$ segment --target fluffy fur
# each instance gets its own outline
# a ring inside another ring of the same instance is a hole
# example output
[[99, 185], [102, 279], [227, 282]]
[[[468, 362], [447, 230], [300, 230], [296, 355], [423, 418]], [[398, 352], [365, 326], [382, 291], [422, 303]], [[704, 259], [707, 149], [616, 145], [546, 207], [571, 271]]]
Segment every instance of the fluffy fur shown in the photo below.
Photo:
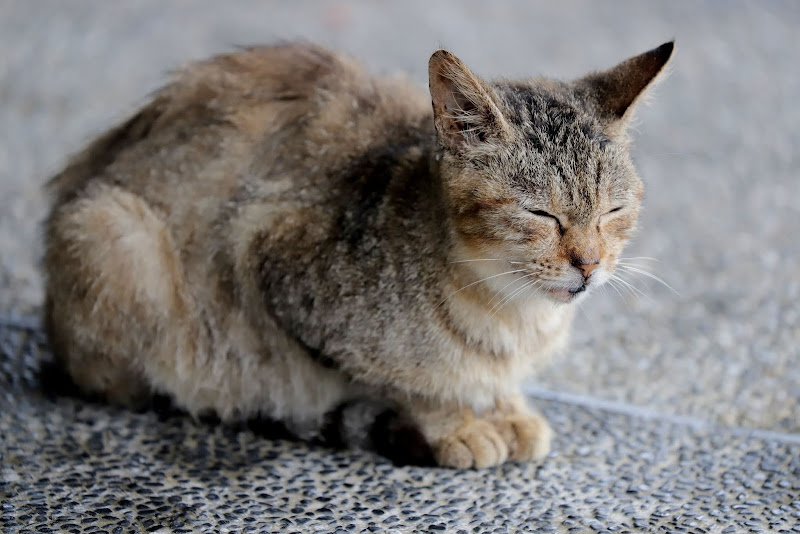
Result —
[[197, 63], [183, 70], [138, 113], [94, 142], [49, 183], [54, 205], [46, 225], [46, 318], [52, 345], [62, 365], [82, 390], [133, 406], [158, 392], [193, 414], [212, 411], [227, 421], [261, 416], [282, 421], [296, 434], [307, 439], [322, 435], [329, 414], [363, 400], [377, 400], [412, 423], [440, 466], [475, 467], [542, 457], [548, 450], [551, 432], [546, 422], [528, 408], [519, 390], [523, 379], [566, 342], [575, 302], [608, 279], [638, 216], [643, 187], [629, 157], [625, 126], [636, 102], [665, 66], [672, 52], [671, 43], [571, 83], [542, 79], [488, 82], [477, 77], [454, 55], [440, 49], [430, 59], [430, 98], [406, 80], [371, 77], [354, 61], [310, 44], [294, 43], [252, 48]]

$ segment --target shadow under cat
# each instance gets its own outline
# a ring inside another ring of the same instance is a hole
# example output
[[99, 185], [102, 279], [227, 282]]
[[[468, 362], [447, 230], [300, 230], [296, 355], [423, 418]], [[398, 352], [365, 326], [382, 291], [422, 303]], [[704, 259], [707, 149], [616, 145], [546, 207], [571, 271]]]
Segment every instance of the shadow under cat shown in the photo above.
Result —
[[[417, 428], [395, 410], [390, 407], [366, 400], [344, 403], [329, 413], [320, 438], [310, 441], [313, 445], [345, 450], [355, 447], [374, 452], [388, 459], [396, 466], [415, 466], [432, 467], [436, 465], [431, 448]], [[263, 417], [249, 419], [239, 423], [223, 423], [216, 413], [206, 412], [194, 418], [178, 407], [168, 395], [155, 394], [148, 397], [147, 402], [138, 408], [139, 413], [150, 412], [155, 413], [161, 422], [181, 418], [191, 419], [197, 424], [211, 428], [221, 426], [233, 432], [249, 431], [265, 439], [299, 442], [305, 441], [294, 434], [283, 422]], [[43, 361], [39, 371], [39, 379], [42, 391], [53, 402], [61, 396], [92, 404], [108, 406], [101, 396], [86, 393], [78, 387], [56, 360]], [[360, 435], [364, 428], [370, 428], [364, 438]]]

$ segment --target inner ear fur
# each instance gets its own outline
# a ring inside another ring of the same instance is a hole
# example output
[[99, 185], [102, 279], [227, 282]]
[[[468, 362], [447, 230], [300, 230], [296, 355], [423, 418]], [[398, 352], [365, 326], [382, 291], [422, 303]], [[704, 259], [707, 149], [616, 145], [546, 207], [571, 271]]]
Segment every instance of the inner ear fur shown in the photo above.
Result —
[[494, 138], [504, 138], [508, 132], [508, 126], [485, 84], [467, 68], [465, 64], [453, 54], [445, 50], [438, 50], [431, 57], [429, 63], [429, 85], [432, 101], [436, 129], [445, 146], [455, 152], [459, 152], [470, 146], [474, 146]]

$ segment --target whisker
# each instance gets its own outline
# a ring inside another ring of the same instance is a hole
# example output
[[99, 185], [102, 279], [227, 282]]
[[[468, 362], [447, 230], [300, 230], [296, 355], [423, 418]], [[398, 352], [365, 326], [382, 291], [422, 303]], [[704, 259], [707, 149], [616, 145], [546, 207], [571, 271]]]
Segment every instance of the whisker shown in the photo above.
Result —
[[529, 302], [531, 298], [535, 295], [542, 289], [541, 285], [538, 287], [534, 287], [534, 289], [526, 299], [523, 304], [523, 308]]
[[673, 292], [677, 295], [680, 296], [678, 292], [662, 279], [655, 275], [638, 267], [633, 266], [624, 264], [620, 264], [619, 268], [627, 272], [639, 274], [645, 276], [654, 280], [662, 284]]
[[[490, 312], [496, 309], [495, 308], [504, 304], [508, 300], [514, 296], [520, 288], [516, 288], [518, 289], [513, 290], [511, 294], [504, 297], [491, 308]], [[533, 272], [529, 274], [515, 280], [515, 282], [528, 277], [533, 276]], [[523, 288], [527, 283], [523, 283]]]
[[608, 295], [608, 292], [604, 284], [599, 286], [596, 286], [590, 289], [599, 291], [602, 290], [603, 297]]
[[499, 302], [490, 311], [494, 310], [494, 315], [514, 299], [521, 293], [526, 290], [533, 285], [541, 284], [541, 280], [532, 280], [525, 283], [519, 288]]
[[437, 308], [446, 302], [450, 298], [461, 291], [477, 284], [503, 275], [512, 274], [525, 271], [525, 269], [519, 269], [517, 270], [509, 271], [489, 276], [476, 281], [466, 285], [455, 291], [443, 299], [436, 307]]
[[522, 287], [516, 290], [508, 296], [491, 310], [490, 311], [490, 318], [495, 316], [502, 309], [508, 304], [519, 294], [530, 287], [536, 284], [537, 280], [533, 280], [525, 283]]
[[617, 284], [617, 285], [621, 290], [625, 291], [626, 295], [631, 296], [638, 299], [639, 295], [631, 289], [631, 284], [627, 283], [619, 276], [615, 274], [610, 280], [614, 280]]
[[651, 302], [653, 302], [651, 298], [640, 289], [631, 283], [618, 276], [613, 277], [619, 282], [623, 284], [624, 287], [628, 287], [636, 293], [642, 296]]
[[505, 259], [491, 258], [481, 258], [479, 259], [474, 259], [456, 260], [447, 263], [452, 264], [461, 263], [483, 261], [499, 261], [506, 262], [513, 265], [521, 265], [525, 263], [523, 262]]
[[[619, 281], [610, 279], [609, 283], [611, 286], [617, 293], [626, 306], [631, 307], [630, 300], [625, 296], [630, 293], [634, 298], [638, 299], [638, 295], [632, 292], [627, 288], [619, 283]], [[624, 294], [619, 290], [620, 286], [627, 292]]]
[[611, 277], [608, 281], [609, 285], [614, 289], [622, 300], [625, 301], [625, 298], [620, 291], [615, 283], [614, 284], [615, 280]]
[[505, 286], [495, 293], [488, 303], [489, 305], [504, 292], [506, 288], [523, 279], [528, 277], [533, 276], [534, 273], [528, 273], [530, 274], [523, 275], [517, 278]]
[[637, 260], [652, 261], [662, 263], [662, 261], [656, 258], [650, 257], [622, 257], [618, 258], [620, 261], [625, 260]]

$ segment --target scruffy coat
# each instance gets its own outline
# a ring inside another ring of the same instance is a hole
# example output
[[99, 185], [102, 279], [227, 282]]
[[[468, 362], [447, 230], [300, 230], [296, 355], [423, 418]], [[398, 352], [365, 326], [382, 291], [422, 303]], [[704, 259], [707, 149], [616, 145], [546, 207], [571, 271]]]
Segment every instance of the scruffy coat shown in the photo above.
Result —
[[154, 393], [166, 394], [193, 415], [212, 410], [226, 421], [262, 416], [281, 421], [300, 437], [318, 437], [330, 413], [361, 400], [379, 401], [412, 422], [440, 465], [467, 467], [538, 458], [547, 453], [551, 432], [546, 422], [527, 407], [519, 389], [523, 378], [566, 342], [574, 301], [608, 279], [638, 216], [642, 186], [630, 161], [624, 128], [633, 105], [671, 57], [672, 43], [571, 83], [543, 79], [487, 82], [475, 76], [452, 54], [438, 50], [430, 60], [430, 96], [403, 78], [372, 78], [355, 61], [309, 44], [293, 43], [247, 49], [191, 65], [182, 71], [138, 113], [94, 142], [49, 183], [54, 203], [46, 225], [46, 316], [51, 342], [62, 365], [82, 389], [116, 402], [136, 404]]

